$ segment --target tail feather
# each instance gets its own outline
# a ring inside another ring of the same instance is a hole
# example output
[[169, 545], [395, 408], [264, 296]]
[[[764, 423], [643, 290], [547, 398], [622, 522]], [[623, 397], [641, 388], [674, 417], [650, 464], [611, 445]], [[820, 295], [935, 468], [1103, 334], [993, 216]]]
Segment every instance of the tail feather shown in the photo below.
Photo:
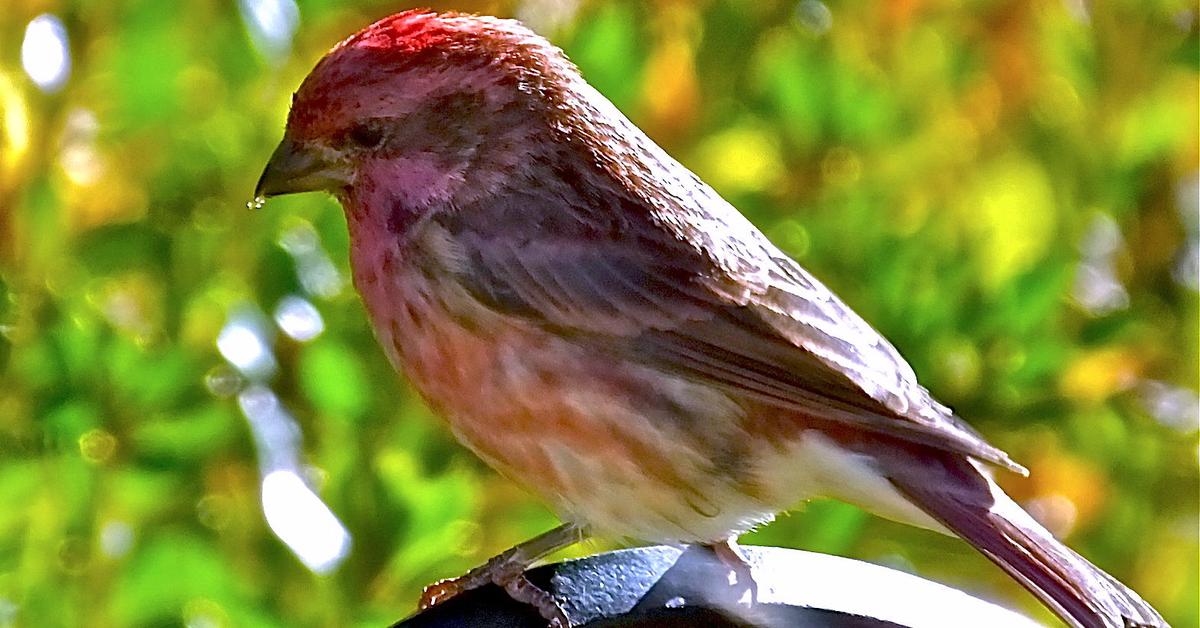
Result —
[[1057, 540], [971, 464], [964, 461], [956, 474], [961, 481], [948, 484], [906, 474], [890, 477], [892, 484], [925, 512], [975, 547], [1027, 588], [1066, 622], [1080, 628], [1122, 628], [1167, 626], [1163, 618], [1134, 592]]

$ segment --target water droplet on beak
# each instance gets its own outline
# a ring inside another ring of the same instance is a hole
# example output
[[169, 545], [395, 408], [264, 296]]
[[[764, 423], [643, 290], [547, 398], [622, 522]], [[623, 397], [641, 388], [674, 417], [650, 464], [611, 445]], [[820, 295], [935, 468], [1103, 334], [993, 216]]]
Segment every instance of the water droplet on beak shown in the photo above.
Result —
[[252, 200], [247, 202], [246, 205], [247, 208], [253, 210], [257, 210], [261, 209], [264, 205], [266, 201], [265, 196], [258, 195], [260, 196], [255, 196]]

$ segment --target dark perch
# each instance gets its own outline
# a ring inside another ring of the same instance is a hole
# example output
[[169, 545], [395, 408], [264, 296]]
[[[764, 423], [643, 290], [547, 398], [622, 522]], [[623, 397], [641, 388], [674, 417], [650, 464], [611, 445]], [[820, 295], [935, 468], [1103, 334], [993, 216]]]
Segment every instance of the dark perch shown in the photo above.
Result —
[[[759, 603], [752, 608], [738, 602], [748, 593], [744, 585], [729, 585], [727, 568], [706, 548], [691, 547], [686, 550], [660, 546], [611, 552], [530, 570], [529, 579], [555, 596], [576, 625], [597, 628], [658, 626], [879, 628], [903, 626], [996, 626], [1030, 628], [1039, 625], [1017, 614], [945, 586], [909, 574], [865, 562], [790, 549], [743, 546], [759, 587]], [[480, 627], [485, 628], [545, 628], [546, 622], [531, 608], [516, 603], [496, 586], [488, 586], [462, 595], [396, 624], [392, 628]]]

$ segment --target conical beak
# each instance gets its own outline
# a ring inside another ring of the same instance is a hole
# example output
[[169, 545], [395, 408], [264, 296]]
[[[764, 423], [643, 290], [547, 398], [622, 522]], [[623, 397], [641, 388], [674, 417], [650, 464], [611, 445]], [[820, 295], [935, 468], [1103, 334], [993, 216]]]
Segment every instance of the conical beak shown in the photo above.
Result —
[[333, 191], [350, 184], [350, 173], [348, 166], [331, 151], [318, 146], [300, 144], [285, 137], [272, 154], [258, 181], [254, 196], [263, 198], [280, 195], [313, 191]]

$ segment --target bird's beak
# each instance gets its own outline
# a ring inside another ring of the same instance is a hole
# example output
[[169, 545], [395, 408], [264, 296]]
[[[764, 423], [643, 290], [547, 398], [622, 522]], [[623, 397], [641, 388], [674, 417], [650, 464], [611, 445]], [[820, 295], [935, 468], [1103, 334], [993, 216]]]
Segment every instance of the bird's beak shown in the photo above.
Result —
[[350, 184], [351, 175], [348, 165], [331, 151], [319, 146], [302, 144], [285, 137], [273, 153], [259, 179], [255, 191], [255, 198], [264, 198], [280, 195], [313, 191], [333, 191]]

